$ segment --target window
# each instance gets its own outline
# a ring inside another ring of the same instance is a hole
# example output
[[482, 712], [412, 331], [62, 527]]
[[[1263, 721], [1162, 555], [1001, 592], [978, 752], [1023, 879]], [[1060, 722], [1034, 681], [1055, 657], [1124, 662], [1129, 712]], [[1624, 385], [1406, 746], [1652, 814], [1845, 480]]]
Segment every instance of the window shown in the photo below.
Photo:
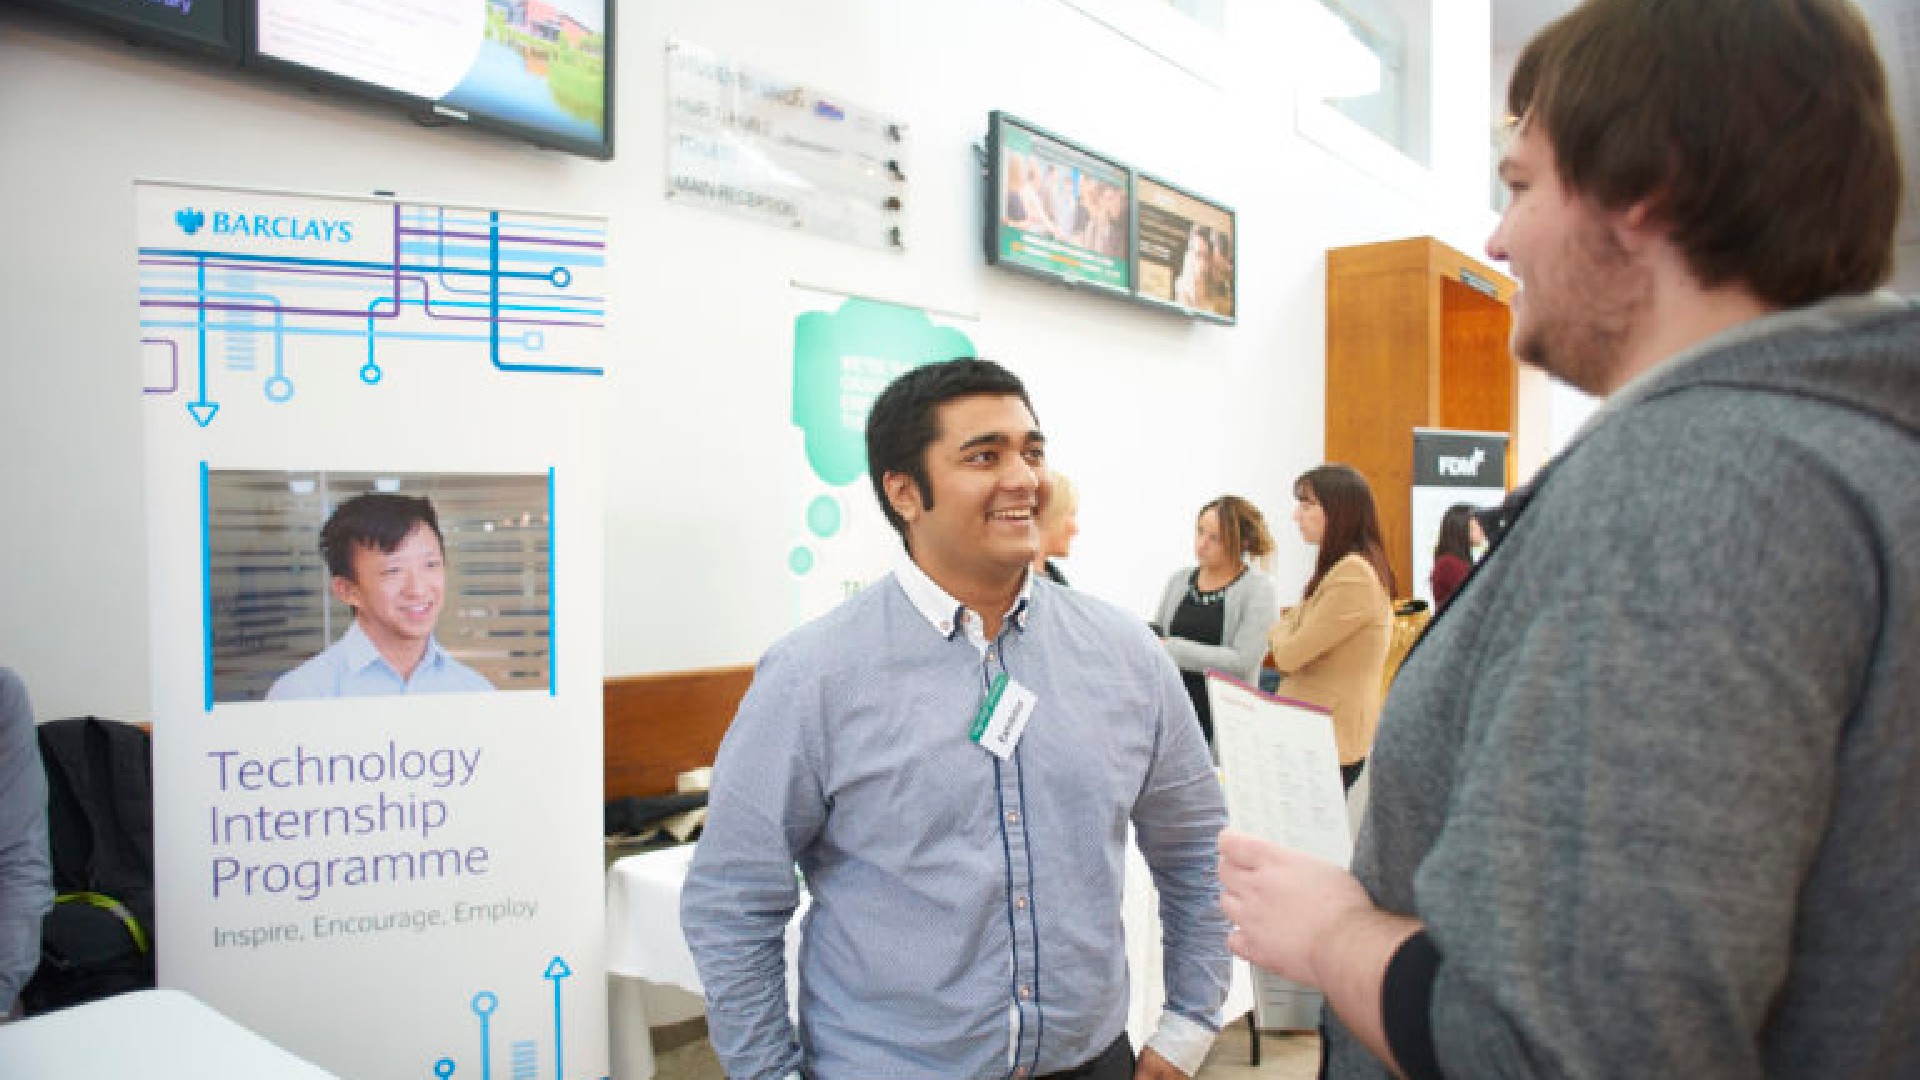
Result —
[[1227, 0], [1164, 0], [1169, 6], [1185, 14], [1202, 25], [1217, 31], [1224, 31], [1226, 16], [1225, 11]]
[[1324, 102], [1420, 166], [1432, 164], [1429, 114], [1431, 97], [1430, 52], [1431, 0], [1319, 0], [1321, 36], [1328, 46], [1319, 52], [1319, 69], [1306, 75], [1308, 88]]

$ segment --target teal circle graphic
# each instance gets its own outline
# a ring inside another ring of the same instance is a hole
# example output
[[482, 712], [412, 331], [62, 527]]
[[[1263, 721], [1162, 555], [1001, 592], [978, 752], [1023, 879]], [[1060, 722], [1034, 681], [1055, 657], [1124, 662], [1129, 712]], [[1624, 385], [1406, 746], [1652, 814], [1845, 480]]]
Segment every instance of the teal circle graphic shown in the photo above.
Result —
[[804, 546], [796, 546], [789, 554], [788, 564], [791, 571], [797, 575], [804, 575], [810, 572], [815, 564], [815, 557], [812, 551]]
[[824, 539], [837, 534], [842, 524], [842, 511], [837, 499], [830, 495], [820, 495], [811, 502], [807, 511], [807, 525], [814, 535]]

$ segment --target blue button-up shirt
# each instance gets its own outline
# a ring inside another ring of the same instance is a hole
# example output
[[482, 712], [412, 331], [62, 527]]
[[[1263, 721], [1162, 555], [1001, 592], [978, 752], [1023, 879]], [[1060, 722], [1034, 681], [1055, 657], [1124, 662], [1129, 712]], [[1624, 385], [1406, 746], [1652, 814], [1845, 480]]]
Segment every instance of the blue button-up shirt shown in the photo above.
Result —
[[[777, 643], [763, 659], [716, 761], [708, 822], [683, 893], [682, 924], [706, 989], [709, 1033], [729, 1075], [739, 1080], [788, 1076], [803, 1065], [815, 1077], [939, 1078], [1032, 1076], [1084, 1064], [1125, 1028], [1127, 978], [1120, 910], [1129, 821], [1158, 885], [1165, 929], [1167, 1013], [1153, 1046], [1172, 1031], [1174, 1063], [1193, 1069], [1216, 1028], [1229, 974], [1225, 919], [1218, 913], [1215, 838], [1226, 821], [1222, 795], [1179, 675], [1142, 621], [1087, 595], [1036, 581], [990, 643], [971, 614], [910, 565]], [[1036, 695], [1030, 718], [1011, 758], [1003, 763], [968, 737], [989, 682], [1003, 672]], [[798, 900], [797, 863], [813, 899], [801, 932], [797, 1034], [788, 1017], [782, 933]]]
[[355, 620], [337, 642], [274, 681], [265, 698], [275, 700], [414, 694], [487, 692], [496, 689], [484, 676], [456, 660], [430, 637], [425, 654], [410, 677], [403, 677], [383, 656]]

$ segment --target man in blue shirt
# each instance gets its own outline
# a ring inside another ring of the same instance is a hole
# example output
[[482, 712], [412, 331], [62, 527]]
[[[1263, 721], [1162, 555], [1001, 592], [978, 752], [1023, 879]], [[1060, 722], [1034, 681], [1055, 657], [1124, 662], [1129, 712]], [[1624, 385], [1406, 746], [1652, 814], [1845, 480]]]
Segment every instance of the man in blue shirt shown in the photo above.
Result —
[[[716, 761], [709, 819], [683, 893], [682, 924], [706, 990], [709, 1034], [731, 1078], [763, 1078], [1141, 1077], [1168, 1080], [1196, 1072], [1217, 1030], [1230, 971], [1211, 842], [1225, 819], [1222, 794], [1178, 674], [1141, 619], [1028, 574], [1039, 541], [1034, 517], [1047, 498], [1043, 441], [1020, 380], [994, 363], [963, 358], [905, 373], [874, 402], [865, 437], [875, 491], [908, 552], [896, 572], [773, 646], [763, 658]], [[1119, 912], [1129, 823], [1155, 877], [1165, 929], [1166, 1013], [1136, 1065], [1124, 1032], [1128, 980]], [[799, 897], [796, 863], [811, 898], [800, 941], [797, 1033], [789, 1018], [783, 935]]]
[[446, 581], [444, 546], [433, 505], [425, 498], [370, 491], [339, 504], [322, 529], [320, 545], [328, 566], [333, 594], [354, 610], [355, 620], [344, 635], [325, 650], [275, 681], [267, 695], [267, 700], [492, 691], [492, 683], [441, 649], [433, 635], [444, 600]]

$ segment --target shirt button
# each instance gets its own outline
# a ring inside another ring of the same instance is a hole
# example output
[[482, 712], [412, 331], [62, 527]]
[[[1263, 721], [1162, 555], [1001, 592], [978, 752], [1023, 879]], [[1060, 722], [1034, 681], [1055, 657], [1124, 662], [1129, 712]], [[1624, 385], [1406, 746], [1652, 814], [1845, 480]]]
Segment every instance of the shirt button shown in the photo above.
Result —
[[1018, 989], [1018, 995], [1023, 1000], [1031, 1000], [1032, 996], [1032, 988], [1027, 985], [1021, 985]]
[[1005, 818], [1008, 825], [1017, 825], [1019, 821], [1019, 812], [1010, 810], [1006, 813]]
[[1025, 894], [1015, 896], [1014, 905], [1017, 910], [1025, 910], [1028, 906], [1028, 899]]

